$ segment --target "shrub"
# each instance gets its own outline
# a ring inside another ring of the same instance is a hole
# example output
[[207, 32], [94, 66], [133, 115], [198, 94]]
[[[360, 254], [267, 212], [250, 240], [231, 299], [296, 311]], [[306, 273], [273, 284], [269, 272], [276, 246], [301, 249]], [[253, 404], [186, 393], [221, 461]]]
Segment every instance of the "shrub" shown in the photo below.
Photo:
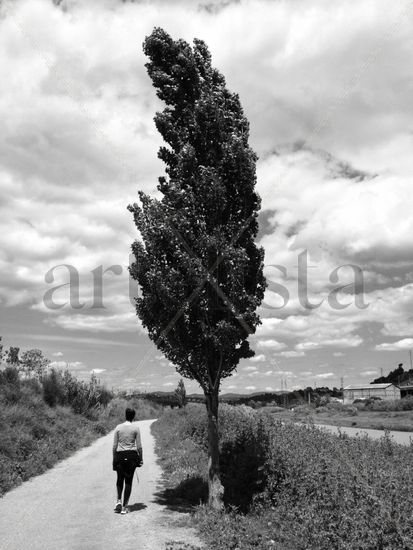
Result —
[[356, 416], [358, 413], [357, 407], [354, 405], [349, 405], [338, 402], [331, 402], [326, 405], [327, 410], [333, 413], [343, 415]]
[[409, 396], [402, 399], [396, 400], [385, 400], [375, 401], [371, 402], [368, 408], [373, 411], [406, 411], [413, 410], [413, 396]]
[[55, 407], [57, 404], [64, 405], [66, 401], [65, 389], [62, 378], [61, 374], [54, 369], [52, 369], [48, 374], [43, 376], [42, 379], [43, 394], [45, 402], [51, 407]]
[[244, 512], [248, 511], [255, 494], [262, 490], [264, 479], [263, 471], [267, 452], [268, 438], [262, 422], [250, 422], [247, 416], [246, 421], [241, 423], [234, 438], [225, 438], [221, 445], [220, 462], [222, 475], [221, 476], [224, 489], [224, 503], [235, 507]]
[[311, 406], [306, 404], [301, 404], [303, 405], [298, 405], [295, 407], [294, 408], [294, 414], [297, 415], [309, 415], [313, 413], [314, 407]]
[[41, 382], [45, 401], [51, 406], [62, 405], [70, 405], [73, 411], [77, 414], [82, 414], [92, 420], [96, 420], [100, 413], [100, 409], [107, 406], [113, 396], [111, 392], [99, 384], [94, 374], [88, 383], [76, 379], [68, 370], [61, 372], [52, 369], [49, 373], [45, 375], [41, 378]]
[[17, 387], [21, 386], [20, 385], [19, 374], [17, 368], [11, 366], [7, 366], [4, 370], [0, 371], [0, 385], [11, 385]]
[[330, 396], [328, 395], [317, 395], [315, 402], [315, 406], [318, 407], [325, 407], [329, 402], [330, 404]]

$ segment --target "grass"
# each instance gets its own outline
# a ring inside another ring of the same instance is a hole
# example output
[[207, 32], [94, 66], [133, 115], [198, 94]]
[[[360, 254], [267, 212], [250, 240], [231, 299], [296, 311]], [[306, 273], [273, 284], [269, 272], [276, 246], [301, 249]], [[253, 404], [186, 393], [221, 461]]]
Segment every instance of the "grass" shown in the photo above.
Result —
[[298, 406], [294, 410], [266, 407], [265, 410], [272, 413], [274, 417], [282, 421], [299, 422], [307, 422], [311, 420], [316, 424], [324, 424], [347, 427], [354, 427], [368, 429], [372, 429], [402, 431], [413, 431], [413, 410], [404, 410], [400, 407], [398, 402], [387, 402], [389, 403], [374, 404], [375, 410], [360, 404], [356, 406], [352, 405], [330, 404], [317, 408], [306, 405]]
[[270, 413], [241, 407], [222, 406], [220, 415], [222, 480], [224, 485], [225, 512], [212, 512], [205, 504], [206, 462], [206, 421], [204, 407], [192, 405], [181, 411], [168, 411], [153, 427], [162, 464], [165, 468], [171, 491], [178, 491], [181, 499], [186, 498], [185, 487], [191, 487], [190, 495], [197, 495], [198, 501], [192, 518], [208, 548], [216, 550], [246, 550], [271, 548], [278, 550], [336, 549], [341, 550], [409, 549], [413, 547], [413, 479], [413, 448], [395, 445], [387, 435], [377, 442], [361, 437], [334, 436], [313, 427], [278, 423]]
[[152, 424], [151, 430], [155, 437], [156, 445], [155, 449], [160, 459], [160, 463], [164, 474], [164, 492], [163, 496], [168, 503], [175, 504], [184, 502], [190, 505], [195, 505], [205, 501], [207, 496], [207, 454], [206, 449], [200, 442], [203, 438], [203, 432], [197, 434], [196, 430], [192, 428], [190, 420], [191, 411], [200, 409], [196, 406], [188, 405], [187, 407], [173, 410], [169, 408], [165, 410], [161, 420]]
[[47, 470], [60, 460], [67, 457], [77, 450], [91, 443], [97, 438], [107, 433], [123, 420], [126, 406], [133, 406], [137, 412], [137, 419], [154, 418], [159, 414], [160, 408], [152, 405], [143, 400], [127, 401], [120, 399], [112, 399], [106, 406], [94, 407], [90, 410], [85, 410], [85, 414], [75, 413], [70, 405], [63, 406], [59, 405], [51, 406], [46, 403], [44, 390], [39, 382], [35, 380], [20, 381], [10, 370], [5, 378], [3, 370], [0, 386], [0, 496], [24, 481]]

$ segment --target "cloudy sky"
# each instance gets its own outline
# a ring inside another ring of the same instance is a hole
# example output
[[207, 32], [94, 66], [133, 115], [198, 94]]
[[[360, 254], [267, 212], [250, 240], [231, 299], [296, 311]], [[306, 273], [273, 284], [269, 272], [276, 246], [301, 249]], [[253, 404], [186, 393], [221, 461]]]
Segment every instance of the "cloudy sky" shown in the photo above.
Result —
[[[167, 390], [175, 388], [178, 376], [140, 328], [131, 303], [127, 269], [130, 245], [137, 234], [126, 205], [137, 200], [138, 188], [153, 194], [164, 167], [155, 155], [162, 141], [153, 124], [154, 111], [161, 108], [147, 75], [141, 45], [154, 26], [162, 26], [175, 38], [202, 38], [209, 44], [215, 66], [225, 75], [229, 89], [238, 92], [251, 126], [251, 144], [258, 154], [258, 190], [262, 198], [260, 242], [266, 250], [266, 274], [269, 284], [261, 314], [263, 323], [251, 341], [257, 356], [240, 364], [236, 374], [223, 384], [223, 390], [244, 392], [318, 385], [339, 386], [342, 376], [345, 384], [367, 382], [403, 362], [409, 368], [409, 349], [413, 347], [413, 153], [413, 73], [413, 5], [411, 1], [359, 0], [300, 0], [178, 1], [62, 0], [17, 0], [1, 2], [0, 23], [0, 260], [0, 332], [6, 347], [41, 348], [57, 367], [67, 365], [83, 379], [94, 369], [108, 386]], [[198, 389], [188, 381], [189, 392]]]

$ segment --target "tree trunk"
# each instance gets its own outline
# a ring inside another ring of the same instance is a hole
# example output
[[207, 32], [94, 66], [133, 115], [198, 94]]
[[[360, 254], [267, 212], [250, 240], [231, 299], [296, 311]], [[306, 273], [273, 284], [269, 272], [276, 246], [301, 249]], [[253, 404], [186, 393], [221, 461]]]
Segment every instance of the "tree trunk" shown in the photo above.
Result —
[[209, 452], [208, 483], [209, 495], [208, 502], [211, 507], [217, 510], [221, 510], [223, 506], [222, 498], [223, 494], [223, 487], [220, 480], [219, 461], [219, 445], [218, 422], [218, 391], [211, 390], [211, 393], [205, 394], [208, 417], [208, 440]]

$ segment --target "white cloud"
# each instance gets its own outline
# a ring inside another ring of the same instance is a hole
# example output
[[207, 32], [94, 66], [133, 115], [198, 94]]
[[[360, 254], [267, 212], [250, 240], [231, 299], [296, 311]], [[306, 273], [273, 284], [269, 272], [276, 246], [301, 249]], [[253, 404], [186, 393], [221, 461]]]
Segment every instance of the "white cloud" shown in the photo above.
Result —
[[53, 361], [49, 364], [50, 368], [58, 368], [56, 369], [62, 368], [66, 368], [68, 365], [69, 364], [65, 361]]
[[48, 324], [61, 327], [66, 330], [84, 330], [92, 332], [137, 332], [138, 328], [141, 326], [136, 316], [133, 312], [126, 312], [121, 314], [105, 315], [101, 315], [88, 312], [84, 314], [64, 314], [51, 317], [47, 319]]
[[246, 388], [244, 389], [251, 391], [258, 389], [255, 387], [257, 386], [246, 386]]
[[304, 351], [297, 351], [291, 350], [289, 351], [284, 351], [279, 353], [280, 356], [288, 358], [293, 358], [306, 356]]
[[76, 369], [85, 368], [86, 366], [83, 362], [79, 361], [73, 361], [68, 363], [68, 368], [71, 369]]
[[62, 369], [75, 370], [84, 369], [86, 366], [83, 362], [79, 361], [52, 361], [49, 366], [52, 368]]
[[244, 366], [246, 367], [242, 367], [241, 371], [242, 370], [246, 372], [255, 372], [257, 371], [257, 367], [253, 366]]
[[413, 338], [407, 338], [391, 343], [382, 343], [375, 346], [376, 351], [390, 351], [409, 350], [413, 348]]
[[376, 377], [380, 374], [376, 371], [378, 370], [373, 370], [369, 369], [371, 370], [365, 370], [360, 372], [360, 376], [365, 377]]
[[55, 357], [62, 357], [63, 355], [63, 353], [59, 351], [51, 354]]
[[298, 350], [307, 350], [320, 349], [322, 346], [322, 344], [314, 342], [305, 342], [297, 345], [296, 348]]
[[268, 339], [270, 340], [259, 340], [257, 344], [259, 347], [267, 349], [268, 348], [274, 350], [280, 350], [286, 347], [284, 343], [277, 341], [273, 339]]
[[266, 356], [263, 354], [259, 354], [249, 359], [249, 361], [254, 362], [264, 362], [266, 360]]
[[328, 379], [332, 378], [336, 376], [334, 373], [330, 372], [326, 373], [321, 373], [316, 375], [315, 378], [323, 380], [324, 379]]
[[100, 374], [107, 371], [105, 370], [107, 369], [102, 369], [96, 368], [98, 369], [92, 369], [90, 372], [94, 374]]
[[132, 345], [128, 342], [106, 338], [86, 337], [74, 335], [73, 336], [69, 336], [58, 334], [39, 334], [33, 333], [26, 336], [33, 340], [41, 340], [55, 342], [68, 342], [76, 344], [88, 344], [100, 346], [128, 346]]
[[310, 350], [319, 349], [325, 347], [343, 347], [347, 348], [356, 347], [360, 345], [363, 341], [361, 337], [357, 335], [347, 337], [343, 338], [330, 339], [326, 339], [319, 342], [305, 342], [297, 345], [296, 348], [298, 350]]

